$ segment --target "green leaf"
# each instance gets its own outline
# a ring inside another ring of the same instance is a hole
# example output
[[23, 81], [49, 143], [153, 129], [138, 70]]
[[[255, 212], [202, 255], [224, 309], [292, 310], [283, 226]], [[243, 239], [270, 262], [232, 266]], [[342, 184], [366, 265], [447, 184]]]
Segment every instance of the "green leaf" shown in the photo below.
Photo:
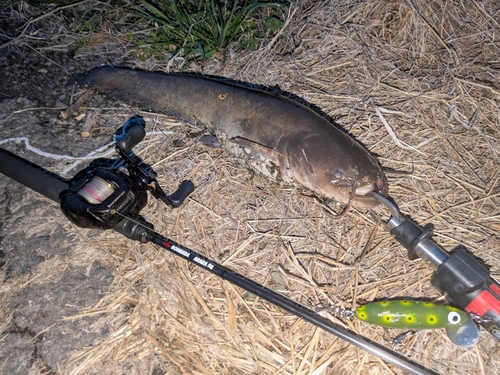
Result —
[[164, 21], [169, 21], [169, 18], [161, 11], [154, 6], [150, 4], [144, 0], [139, 0], [140, 3], [148, 10], [152, 13], [154, 14], [161, 19], [166, 20]]

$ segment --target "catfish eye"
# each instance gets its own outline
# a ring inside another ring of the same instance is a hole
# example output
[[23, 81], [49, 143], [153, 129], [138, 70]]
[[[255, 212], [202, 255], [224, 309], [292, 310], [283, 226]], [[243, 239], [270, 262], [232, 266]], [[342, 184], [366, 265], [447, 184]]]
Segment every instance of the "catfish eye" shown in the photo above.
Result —
[[450, 312], [448, 315], [448, 320], [450, 324], [459, 324], [461, 320], [461, 319], [460, 315], [456, 312]]
[[344, 171], [342, 169], [338, 169], [334, 171], [334, 177], [338, 179], [340, 179], [344, 177]]

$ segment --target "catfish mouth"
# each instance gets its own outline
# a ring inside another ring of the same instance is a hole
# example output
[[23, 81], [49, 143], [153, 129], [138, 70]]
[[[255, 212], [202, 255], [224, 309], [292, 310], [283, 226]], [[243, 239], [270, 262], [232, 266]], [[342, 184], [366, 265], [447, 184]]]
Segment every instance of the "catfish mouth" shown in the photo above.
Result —
[[[367, 193], [375, 192], [386, 197], [388, 191], [386, 178], [358, 187], [354, 181], [351, 185], [348, 181], [341, 181], [334, 185], [338, 190], [340, 194], [339, 200], [348, 205], [350, 204], [356, 208], [367, 209], [377, 206], [379, 202]], [[353, 188], [355, 189], [354, 194], [353, 193]]]

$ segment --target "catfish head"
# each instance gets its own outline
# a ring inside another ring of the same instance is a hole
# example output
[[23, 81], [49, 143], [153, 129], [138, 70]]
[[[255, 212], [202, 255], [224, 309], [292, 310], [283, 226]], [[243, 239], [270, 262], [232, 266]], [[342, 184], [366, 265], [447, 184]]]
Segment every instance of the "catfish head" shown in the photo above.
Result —
[[362, 146], [343, 132], [344, 138], [332, 145], [331, 138], [314, 135], [288, 140], [287, 154], [288, 158], [288, 174], [308, 188], [326, 198], [332, 198], [345, 204], [349, 204], [356, 208], [367, 209], [380, 204], [375, 199], [367, 194], [371, 192], [376, 192], [384, 196], [388, 195], [388, 185], [386, 177], [377, 160]]

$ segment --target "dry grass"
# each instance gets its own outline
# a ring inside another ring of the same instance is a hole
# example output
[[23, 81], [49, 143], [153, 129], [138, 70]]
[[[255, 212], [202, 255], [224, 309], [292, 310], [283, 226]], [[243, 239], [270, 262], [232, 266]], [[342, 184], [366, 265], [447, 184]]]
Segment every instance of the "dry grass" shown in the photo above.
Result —
[[[409, 170], [414, 162], [415, 176], [390, 176], [390, 194], [403, 211], [421, 224], [433, 223], [436, 228], [435, 240], [448, 250], [462, 244], [490, 265], [493, 276], [499, 276], [500, 189], [499, 184], [500, 27], [498, 2], [409, 0], [353, 2], [349, 1], [294, 2], [287, 27], [271, 48], [234, 56], [224, 64], [216, 61], [203, 68], [203, 72], [282, 89], [299, 96], [320, 108], [379, 156], [384, 166]], [[170, 212], [159, 202], [150, 202], [144, 214], [160, 232], [253, 279], [309, 306], [334, 304], [349, 307], [376, 299], [402, 297], [445, 300], [428, 283], [432, 270], [421, 261], [409, 261], [404, 250], [380, 229], [363, 259], [356, 261], [374, 232], [374, 224], [364, 213], [355, 211], [338, 221], [297, 186], [280, 186], [252, 173], [238, 160], [233, 160], [220, 150], [209, 150], [187, 136], [194, 128], [165, 116], [148, 115], [152, 127], [175, 132], [167, 139], [141, 143], [139, 154], [156, 168], [167, 191], [175, 188], [178, 182], [188, 177], [196, 184], [196, 191], [183, 207]], [[387, 374], [401, 371], [191, 265], [149, 245], [133, 244], [113, 233], [104, 232], [93, 250], [116, 271], [115, 281], [104, 301], [81, 315], [100, 314], [100, 323], [109, 325], [111, 333], [89, 349], [75, 353], [63, 372], [68, 374], [123, 373], [151, 374], [157, 366], [169, 374]], [[498, 345], [484, 329], [476, 347], [462, 349], [451, 344], [442, 330], [418, 332], [399, 348], [400, 353], [438, 372], [449, 374], [499, 374]], [[384, 338], [400, 333], [346, 320], [348, 326], [368, 338], [384, 343]], [[103, 110], [101, 122], [114, 129], [134, 111]], [[134, 65], [145, 69], [168, 70], [169, 65], [147, 60]], [[411, 147], [398, 147], [381, 120], [382, 115], [395, 133], [395, 137]], [[94, 53], [92, 47], [79, 51], [79, 57]], [[88, 253], [85, 230], [80, 236]]]

